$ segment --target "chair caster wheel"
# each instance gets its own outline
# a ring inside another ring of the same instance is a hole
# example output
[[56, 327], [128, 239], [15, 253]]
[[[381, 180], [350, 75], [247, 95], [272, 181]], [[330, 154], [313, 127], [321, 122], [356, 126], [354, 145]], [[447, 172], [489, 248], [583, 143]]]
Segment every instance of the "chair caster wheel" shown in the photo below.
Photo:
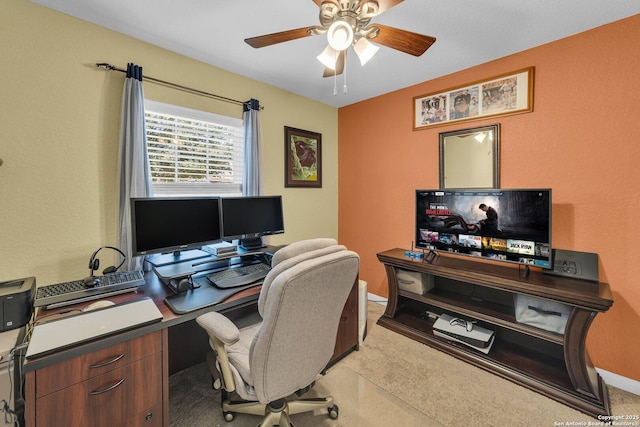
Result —
[[222, 387], [222, 383], [220, 379], [217, 379], [213, 377], [211, 377], [211, 388], [214, 390], [220, 390]]
[[223, 412], [223, 414], [225, 421], [229, 422], [233, 421], [234, 417], [234, 414], [231, 412]]
[[339, 415], [339, 409], [337, 405], [335, 405], [333, 406], [328, 408], [328, 414], [331, 419], [337, 419]]

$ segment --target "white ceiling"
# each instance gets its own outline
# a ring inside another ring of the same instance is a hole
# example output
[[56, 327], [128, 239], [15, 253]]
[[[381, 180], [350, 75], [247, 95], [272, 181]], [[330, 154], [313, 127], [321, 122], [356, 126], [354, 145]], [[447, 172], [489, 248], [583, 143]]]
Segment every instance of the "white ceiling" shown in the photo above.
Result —
[[[435, 37], [438, 41], [419, 58], [382, 46], [375, 57], [362, 68], [352, 50], [348, 54], [346, 71], [348, 94], [342, 92], [343, 80], [339, 75], [337, 81], [338, 93], [333, 95], [334, 77], [322, 78], [324, 67], [315, 58], [327, 45], [325, 35], [314, 36], [256, 49], [243, 42], [245, 38], [319, 24], [319, 7], [310, 0], [31, 0], [42, 5], [238, 74], [338, 107], [347, 105], [467, 68], [640, 13], [640, 0], [407, 0], [376, 17], [373, 22]], [[152, 75], [162, 80], [161, 72]], [[111, 64], [123, 68], [127, 64]]]

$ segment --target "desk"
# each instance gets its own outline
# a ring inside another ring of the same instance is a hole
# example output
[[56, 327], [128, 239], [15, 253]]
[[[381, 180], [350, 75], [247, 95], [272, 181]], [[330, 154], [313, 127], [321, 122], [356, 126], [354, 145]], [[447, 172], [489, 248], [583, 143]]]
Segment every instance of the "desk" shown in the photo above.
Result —
[[[90, 426], [168, 426], [169, 374], [204, 360], [205, 352], [184, 349], [185, 342], [197, 342], [200, 347], [208, 349], [207, 338], [189, 337], [183, 331], [195, 326], [195, 318], [209, 311], [219, 311], [233, 320], [256, 313], [260, 286], [246, 289], [230, 297], [221, 303], [180, 315], [174, 314], [164, 302], [164, 298], [172, 293], [152, 272], [144, 275], [147, 284], [135, 293], [123, 294], [107, 298], [117, 304], [148, 296], [155, 302], [163, 316], [163, 321], [101, 339], [28, 361], [24, 364], [25, 380], [25, 420], [28, 427], [41, 425]], [[358, 280], [356, 280], [343, 311], [334, 353], [331, 364], [358, 347]], [[111, 397], [108, 392], [97, 399], [101, 402], [93, 405], [86, 397], [87, 392], [99, 388], [105, 389], [119, 382], [108, 375], [133, 378], [125, 383], [129, 388], [119, 387]], [[60, 309], [40, 311], [38, 318], [57, 313]], [[86, 375], [81, 373], [91, 365], [100, 366]], [[82, 308], [88, 303], [64, 308]]]

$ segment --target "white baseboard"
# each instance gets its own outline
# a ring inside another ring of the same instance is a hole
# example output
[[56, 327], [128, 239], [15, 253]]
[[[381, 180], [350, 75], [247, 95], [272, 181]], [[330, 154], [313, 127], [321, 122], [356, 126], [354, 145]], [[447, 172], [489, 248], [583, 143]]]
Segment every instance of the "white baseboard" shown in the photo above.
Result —
[[[606, 384], [640, 396], [640, 381], [629, 378], [598, 368], [595, 369], [602, 377]], [[386, 305], [388, 300], [384, 297], [372, 293], [368, 293], [368, 301]]]
[[368, 292], [367, 298], [368, 300], [369, 301], [385, 305], [387, 304], [388, 299], [384, 297]]
[[606, 384], [640, 396], [640, 381], [639, 381], [626, 377], [598, 368], [596, 370], [602, 377]]

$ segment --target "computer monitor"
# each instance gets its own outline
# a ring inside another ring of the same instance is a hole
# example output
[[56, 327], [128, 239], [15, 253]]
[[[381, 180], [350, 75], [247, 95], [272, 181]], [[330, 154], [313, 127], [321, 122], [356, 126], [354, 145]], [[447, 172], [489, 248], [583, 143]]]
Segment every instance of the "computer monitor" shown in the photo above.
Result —
[[284, 233], [284, 222], [281, 196], [250, 196], [248, 197], [235, 197], [221, 198], [222, 238], [228, 240], [239, 239], [239, 244], [243, 249], [252, 250], [264, 247], [261, 236]]
[[131, 205], [132, 245], [134, 255], [170, 254], [169, 255], [148, 257], [149, 262], [157, 266], [210, 256], [205, 252], [199, 249], [204, 245], [221, 242], [220, 214], [219, 197], [191, 197], [151, 198], [131, 198]]

